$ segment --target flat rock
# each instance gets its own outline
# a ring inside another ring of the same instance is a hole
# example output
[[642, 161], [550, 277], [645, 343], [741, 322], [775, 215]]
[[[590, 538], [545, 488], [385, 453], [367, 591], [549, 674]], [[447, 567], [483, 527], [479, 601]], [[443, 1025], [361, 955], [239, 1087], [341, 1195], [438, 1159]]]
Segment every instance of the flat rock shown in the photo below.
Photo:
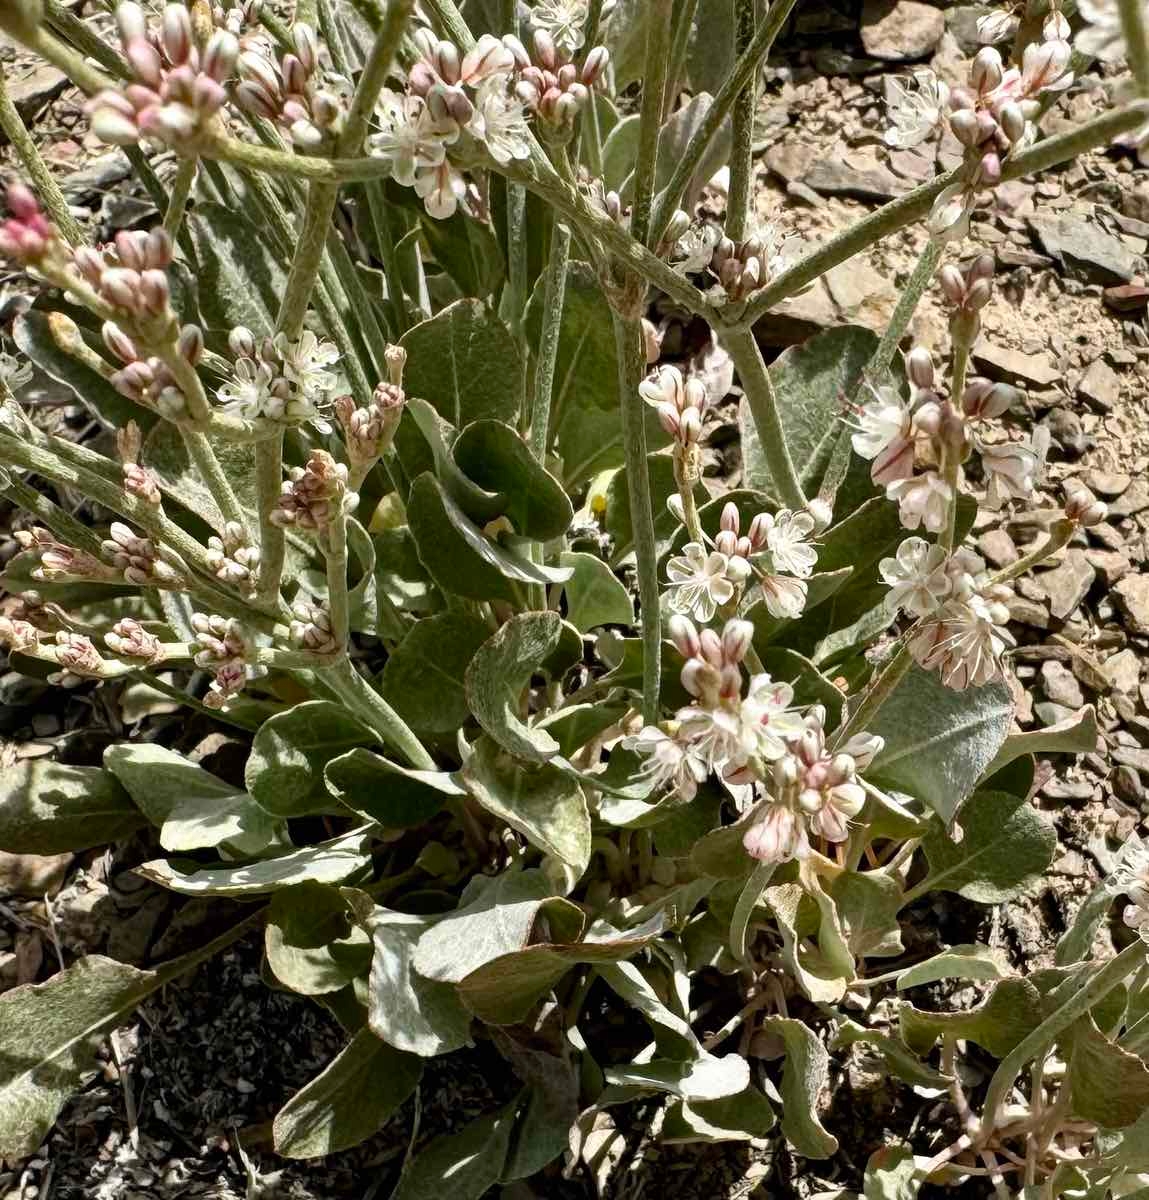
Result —
[[1068, 706], [1048, 701], [1034, 704], [1034, 712], [1039, 726], [1046, 727], [1056, 725], [1073, 718], [1075, 714], [1074, 709]]
[[1045, 252], [1059, 261], [1070, 275], [1085, 282], [1106, 285], [1130, 283], [1136, 271], [1136, 256], [1119, 238], [1107, 232], [1095, 223], [1079, 216], [1065, 214], [1056, 217], [1036, 216], [1029, 219], [1029, 228]]
[[1149, 773], [1149, 749], [1122, 747], [1115, 747], [1110, 752], [1112, 759], [1117, 763], [1130, 766], [1143, 776]]
[[840, 196], [871, 201], [885, 201], [895, 198], [909, 189], [907, 183], [900, 179], [871, 152], [853, 154], [833, 154], [817, 159], [806, 172], [801, 181], [816, 192], [825, 195]]
[[1131, 564], [1127, 556], [1119, 551], [1087, 549], [1085, 553], [1087, 560], [1098, 571], [1107, 587], [1111, 587], [1131, 570]]
[[1106, 500], [1115, 498], [1123, 494], [1129, 487], [1132, 481], [1130, 475], [1120, 472], [1113, 472], [1091, 469], [1083, 474], [1082, 479], [1086, 486], [1099, 496]]
[[972, 358], [979, 372], [992, 380], [1008, 383], [1040, 387], [1049, 387], [1062, 377], [1047, 354], [1025, 354], [1019, 351], [1006, 349], [984, 340], [973, 349]]
[[1094, 785], [1086, 780], [1067, 780], [1054, 775], [1041, 786], [1040, 791], [1042, 796], [1048, 799], [1058, 801], [1086, 801], [1092, 798]]
[[1077, 386], [1078, 395], [1106, 410], [1112, 409], [1116, 404], [1120, 396], [1120, 376], [1103, 359], [1097, 358], [1088, 367]]
[[999, 528], [987, 531], [977, 539], [978, 552], [994, 567], [1000, 568], [1010, 565], [1019, 558], [1019, 554], [1012, 540], [1004, 530]]
[[1134, 634], [1149, 635], [1149, 573], [1138, 573], [1126, 576], [1115, 585], [1111, 593], [1122, 616], [1125, 627]]
[[1110, 517], [1125, 517], [1132, 516], [1144, 510], [1149, 508], [1149, 485], [1144, 480], [1138, 479], [1133, 482], [1119, 497], [1108, 504]]
[[1140, 658], [1133, 649], [1127, 648], [1108, 658], [1102, 666], [1102, 670], [1112, 690], [1122, 695], [1133, 695], [1137, 693], [1140, 679]]
[[[9, 96], [23, 120], [30, 124], [44, 107], [59, 96], [69, 84], [67, 76], [46, 62], [38, 61], [22, 74], [9, 68], [6, 83]], [[7, 139], [0, 132], [0, 143], [6, 143]]]
[[1044, 630], [1050, 628], [1050, 620], [1049, 611], [1046, 605], [1016, 595], [1009, 600], [1008, 605], [1011, 620], [1015, 621], [1030, 627]]
[[1040, 674], [1043, 689], [1047, 698], [1054, 703], [1076, 709], [1082, 707], [1085, 701], [1080, 685], [1072, 673], [1061, 663], [1055, 660], [1049, 660], [1041, 664]]
[[1087, 594], [1096, 576], [1096, 571], [1086, 558], [1084, 552], [1076, 548], [1071, 548], [1062, 563], [1050, 571], [1044, 573], [1037, 579], [1049, 599], [1049, 610], [1054, 619], [1065, 620], [1076, 610]]
[[1126, 313], [1140, 311], [1149, 306], [1149, 287], [1136, 284], [1120, 284], [1103, 289], [1103, 299], [1106, 305], [1117, 312]]
[[1110, 779], [1110, 784], [1115, 795], [1121, 800], [1135, 807], [1139, 807], [1144, 794], [1144, 786], [1136, 769], [1124, 764], [1119, 764], [1115, 769]]
[[861, 21], [861, 39], [866, 53], [874, 58], [897, 62], [922, 59], [932, 53], [945, 31], [945, 14], [935, 6], [915, 0], [864, 0]]
[[800, 180], [812, 166], [817, 155], [817, 147], [791, 139], [770, 146], [764, 157], [767, 168], [787, 183]]

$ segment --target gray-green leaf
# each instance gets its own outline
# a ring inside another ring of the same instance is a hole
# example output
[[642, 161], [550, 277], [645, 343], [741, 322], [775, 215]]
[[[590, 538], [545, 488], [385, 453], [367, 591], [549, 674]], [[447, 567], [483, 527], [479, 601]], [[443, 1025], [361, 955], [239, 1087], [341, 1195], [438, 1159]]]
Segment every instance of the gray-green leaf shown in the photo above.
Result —
[[829, 1057], [822, 1043], [807, 1025], [796, 1019], [770, 1015], [761, 1022], [762, 1029], [781, 1037], [787, 1049], [781, 1088], [783, 1103], [782, 1129], [790, 1143], [798, 1153], [808, 1158], [820, 1159], [829, 1157], [837, 1151], [839, 1141], [823, 1127], [818, 1115], [820, 1102], [829, 1085]]
[[371, 943], [367, 933], [354, 923], [352, 911], [344, 895], [331, 884], [305, 882], [276, 892], [270, 903], [265, 931], [265, 948], [269, 965], [276, 978], [287, 987], [303, 995], [321, 995], [338, 991], [360, 975], [365, 974], [371, 961]]
[[567, 619], [583, 634], [597, 626], [608, 624], [632, 625], [634, 621], [634, 607], [629, 592], [607, 564], [595, 555], [582, 552], [564, 552], [560, 557], [561, 566], [573, 569], [573, 575], [564, 586], [567, 605]]

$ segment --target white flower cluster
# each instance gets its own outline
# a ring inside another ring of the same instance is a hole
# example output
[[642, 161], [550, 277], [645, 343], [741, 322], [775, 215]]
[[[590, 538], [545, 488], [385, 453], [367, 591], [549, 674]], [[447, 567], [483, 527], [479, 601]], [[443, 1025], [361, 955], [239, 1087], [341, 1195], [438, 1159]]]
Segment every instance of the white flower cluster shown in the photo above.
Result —
[[805, 607], [807, 583], [817, 561], [817, 551], [809, 541], [815, 530], [815, 519], [809, 512], [793, 512], [784, 508], [775, 514], [761, 512], [752, 519], [746, 535], [740, 535], [740, 513], [733, 503], [725, 504], [720, 520], [720, 531], [709, 548], [696, 541], [687, 542], [681, 553], [667, 561], [668, 603], [672, 611], [709, 623], [720, 610], [736, 606], [748, 581], [757, 579], [767, 611], [775, 618], [793, 619], [800, 615]]
[[333, 370], [339, 359], [338, 349], [331, 343], [320, 339], [311, 330], [304, 330], [297, 342], [290, 342], [282, 332], [273, 338], [258, 339], [245, 327], [237, 327], [229, 333], [229, 346], [235, 356], [233, 376], [216, 391], [224, 411], [246, 420], [266, 419], [291, 424], [310, 422], [321, 432], [330, 432], [332, 426], [323, 414], [341, 382], [340, 374]]
[[753, 292], [767, 285], [792, 266], [800, 256], [801, 239], [784, 232], [771, 222], [759, 221], [747, 237], [738, 242], [726, 237], [718, 227], [707, 223], [690, 224], [687, 214], [679, 211], [668, 230], [669, 260], [675, 269], [685, 274], [698, 274], [708, 268], [730, 300], [746, 299]]

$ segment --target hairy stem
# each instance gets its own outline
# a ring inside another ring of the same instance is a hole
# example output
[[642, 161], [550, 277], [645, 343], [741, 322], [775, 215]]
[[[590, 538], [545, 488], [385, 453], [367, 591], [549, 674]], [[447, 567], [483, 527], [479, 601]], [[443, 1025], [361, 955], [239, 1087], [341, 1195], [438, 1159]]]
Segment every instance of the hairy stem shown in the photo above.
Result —
[[689, 44], [699, 0], [678, 0], [675, 6], [671, 46], [664, 90], [663, 109], [665, 113], [670, 114], [682, 84]]
[[876, 385], [889, 368], [924, 292], [933, 278], [939, 262], [943, 248], [940, 242], [931, 238], [924, 248], [898, 300], [896, 307], [877, 347], [865, 367], [862, 378]]
[[530, 446], [537, 460], [544, 465], [549, 443], [549, 432], [554, 376], [561, 331], [569, 257], [571, 235], [568, 226], [556, 222], [552, 234], [550, 253], [545, 281], [542, 320], [530, 422]]
[[989, 580], [987, 586], [1005, 583], [1024, 574], [1056, 553], [1072, 539], [1077, 527], [1077, 523], [1067, 518], [1058, 521], [1051, 526], [1045, 541], [1012, 564], [995, 573]]
[[796, 510], [805, 506], [806, 500], [798, 475], [790, 455], [777, 403], [775, 391], [754, 334], [747, 330], [725, 332], [722, 339], [737, 369], [773, 484], [785, 505]]
[[383, 742], [400, 752], [411, 766], [419, 770], [438, 770], [435, 762], [414, 733], [394, 710], [357, 671], [348, 658], [343, 657], [324, 672], [324, 680], [357, 718], [379, 735]]
[[646, 364], [640, 320], [636, 317], [627, 318], [615, 311], [613, 317], [619, 368], [619, 397], [631, 517], [634, 534], [643, 640], [643, 718], [648, 725], [658, 720], [661, 679], [661, 623], [656, 548], [647, 457], [644, 403], [637, 390]]
[[198, 160], [193, 157], [181, 162], [174, 180], [163, 222], [163, 228], [173, 239], [177, 236], [182, 225], [188, 202], [194, 189], [198, 168]]
[[864, 692], [857, 707], [844, 723], [835, 736], [834, 744], [835, 748], [843, 746], [857, 733], [863, 732], [912, 666], [914, 660], [904, 644]]
[[[948, 553], [952, 552], [955, 543], [959, 493], [959, 484], [961, 467], [960, 452], [954, 445], [947, 445], [944, 452], [944, 479], [950, 490], [950, 495], [946, 525], [939, 539], [939, 545]], [[964, 387], [970, 352], [970, 343], [959, 338], [954, 340], [951, 382], [951, 404], [959, 404]]]
[[[757, 85], [761, 67], [752, 73], [749, 81], [736, 98], [732, 113], [732, 151], [730, 167], [730, 181], [726, 209], [725, 234], [734, 241], [739, 243], [746, 237], [752, 196], [754, 122], [757, 100]], [[756, 22], [756, 0], [735, 0], [735, 57], [744, 54], [753, 40]]]
[[350, 606], [347, 573], [348, 564], [346, 515], [341, 509], [330, 523], [323, 542], [328, 588], [328, 604], [333, 633], [341, 649], [346, 650], [350, 639]]
[[1118, 0], [1122, 27], [1129, 64], [1140, 96], [1144, 98], [1149, 96], [1149, 27], [1146, 22], [1146, 15], [1142, 0]]
[[205, 434], [181, 425], [180, 433], [190, 458], [212, 495], [225, 521], [238, 523], [242, 528], [247, 528], [244, 510], [240, 504], [232, 486]]
[[255, 463], [260, 545], [260, 557], [257, 596], [262, 603], [274, 603], [279, 596], [286, 553], [286, 530], [272, 522], [270, 518], [281, 494], [283, 479], [283, 463], [284, 431], [281, 427], [273, 437], [257, 444], [255, 450]]
[[125, 61], [114, 48], [101, 38], [80, 18], [58, 0], [45, 0], [44, 9], [46, 20], [58, 33], [86, 56], [94, 59], [113, 75], [125, 80], [131, 77], [130, 69]]
[[646, 244], [650, 243], [651, 217], [663, 113], [663, 100], [669, 49], [672, 0], [647, 0], [647, 28], [638, 147], [634, 175], [634, 195], [631, 219], [631, 232], [637, 243]]
[[63, 543], [84, 550], [98, 558], [102, 556], [102, 542], [93, 530], [20, 478], [5, 475], [0, 483], [0, 491], [7, 495], [13, 504], [32, 515], [52, 532]]

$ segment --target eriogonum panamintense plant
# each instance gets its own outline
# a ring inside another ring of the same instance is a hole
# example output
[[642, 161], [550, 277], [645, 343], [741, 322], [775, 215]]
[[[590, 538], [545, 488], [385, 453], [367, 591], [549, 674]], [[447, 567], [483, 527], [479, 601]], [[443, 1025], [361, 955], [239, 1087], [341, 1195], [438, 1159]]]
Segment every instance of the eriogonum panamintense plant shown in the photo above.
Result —
[[[389, 1185], [474, 1199], [570, 1155], [569, 1177], [617, 1103], [643, 1099], [645, 1124], [678, 1141], [784, 1139], [806, 1160], [835, 1155], [829, 1058], [869, 1044], [929, 1118], [859, 1173], [843, 1158], [832, 1178], [869, 1196], [976, 1178], [1031, 1197], [1127, 1195], [1144, 1185], [1133, 1159], [1149, 1095], [1123, 1083], [1147, 1068], [1144, 848], [1131, 844], [1066, 931], [1051, 969], [1020, 980], [984, 945], [947, 948], [932, 917], [904, 944], [900, 912], [933, 892], [994, 904], [1024, 892], [1051, 863], [1055, 837], [1031, 803], [1028, 757], [1097, 749], [1092, 708], [1032, 735], [1012, 727], [1013, 583], [1106, 519], [1105, 504], [1072, 480], [1059, 510], [1044, 512], [1044, 444], [1020, 433], [1020, 393], [968, 370], [994, 290], [995, 259], [967, 238], [969, 214], [991, 188], [1141, 131], [1149, 122], [1149, 42], [1139, 3], [1078, 5], [1078, 14], [1004, 9], [978, 24], [988, 42], [955, 87], [918, 68], [888, 84], [890, 150], [906, 151], [950, 128], [963, 161], [821, 243], [797, 240], [787, 204], [764, 223], [751, 201], [761, 70], [796, 2], [733, 0], [729, 65], [714, 96], [701, 92], [712, 5], [549, 0], [458, 7], [449, 0], [297, 5], [119, 4], [116, 45], [99, 42], [68, 8], [18, 0], [0, 6], [0, 27], [68, 73], [86, 94], [92, 134], [126, 148], [163, 215], [100, 244], [79, 224], [10, 104], [0, 119], [33, 185], [8, 189], [0, 253], [37, 299], [13, 330], [22, 359], [0, 350], [0, 489], [19, 511], [0, 622], [9, 669], [73, 689], [125, 732], [97, 763], [28, 758], [0, 772], [0, 849], [54, 855], [152, 826], [121, 850], [150, 882], [182, 894], [261, 902], [201, 950], [154, 971], [91, 959], [0, 997], [0, 1086], [0, 1157], [12, 1162], [37, 1150], [69, 1090], [95, 1066], [86, 1047], [137, 998], [259, 925], [268, 979], [328, 1005], [349, 1028], [349, 1046], [275, 1118], [275, 1150], [305, 1158], [345, 1149], [406, 1107], [426, 1059], [484, 1041], [525, 1085], [455, 1141], [422, 1147]], [[921, 249], [885, 330], [830, 329], [769, 361], [753, 331], [759, 317], [889, 234]], [[1131, 66], [1104, 114], [1043, 139], [1037, 117], [1074, 83], [1073, 41]], [[22, 408], [32, 364], [72, 386], [97, 419], [80, 436], [50, 430]], [[977, 506], [1043, 531], [1012, 565], [994, 572], [966, 543]], [[248, 752], [241, 789], [210, 774], [191, 750], [217, 724]], [[948, 317], [948, 339], [902, 351], [918, 302], [929, 289]], [[959, 980], [989, 991], [982, 1004], [929, 1012], [910, 988]], [[138, 723], [158, 691], [195, 721]], [[610, 1033], [646, 1021], [651, 1045]]]

